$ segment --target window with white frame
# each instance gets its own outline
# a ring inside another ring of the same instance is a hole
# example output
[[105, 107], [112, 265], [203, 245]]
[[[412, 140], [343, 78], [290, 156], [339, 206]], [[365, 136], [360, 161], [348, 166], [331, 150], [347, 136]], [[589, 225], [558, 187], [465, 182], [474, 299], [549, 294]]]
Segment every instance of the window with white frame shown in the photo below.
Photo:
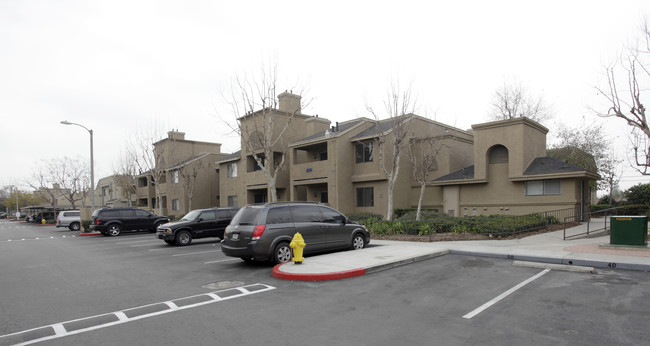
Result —
[[227, 177], [230, 178], [237, 177], [237, 163], [235, 162], [231, 163], [228, 163], [227, 166]]
[[173, 184], [177, 184], [179, 181], [179, 172], [178, 170], [175, 170], [171, 171], [171, 180]]
[[560, 179], [550, 179], [546, 180], [542, 180], [528, 181], [525, 184], [525, 194], [528, 196], [553, 195], [561, 194], [561, 183]]
[[173, 211], [177, 211], [180, 210], [180, 203], [179, 199], [173, 199], [172, 202], [172, 209]]

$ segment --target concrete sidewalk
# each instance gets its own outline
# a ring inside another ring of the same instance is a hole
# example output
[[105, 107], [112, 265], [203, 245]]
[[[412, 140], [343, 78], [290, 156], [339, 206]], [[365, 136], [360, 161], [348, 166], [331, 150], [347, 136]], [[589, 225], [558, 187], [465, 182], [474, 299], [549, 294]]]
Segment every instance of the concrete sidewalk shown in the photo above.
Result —
[[[339, 252], [316, 256], [306, 257], [301, 265], [290, 262], [274, 266], [273, 275], [279, 279], [313, 281], [339, 279], [358, 276], [447, 254], [456, 254], [502, 258], [514, 260], [602, 268], [650, 271], [650, 247], [609, 246], [610, 235], [603, 235], [591, 238], [564, 240], [565, 231], [561, 230], [518, 239], [504, 240], [458, 241], [442, 242], [412, 242], [381, 240], [371, 240], [369, 246], [361, 250]], [[567, 236], [583, 233], [587, 231], [587, 223], [566, 230]], [[602, 227], [602, 221], [597, 220], [588, 225], [591, 231]]]

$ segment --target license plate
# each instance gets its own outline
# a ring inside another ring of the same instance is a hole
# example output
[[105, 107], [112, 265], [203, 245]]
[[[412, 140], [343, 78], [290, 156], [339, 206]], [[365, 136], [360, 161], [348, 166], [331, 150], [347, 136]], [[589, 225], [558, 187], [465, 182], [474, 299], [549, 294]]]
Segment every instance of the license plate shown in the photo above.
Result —
[[238, 240], [239, 236], [239, 234], [235, 234], [237, 233], [233, 234], [232, 235], [231, 239], [234, 240]]

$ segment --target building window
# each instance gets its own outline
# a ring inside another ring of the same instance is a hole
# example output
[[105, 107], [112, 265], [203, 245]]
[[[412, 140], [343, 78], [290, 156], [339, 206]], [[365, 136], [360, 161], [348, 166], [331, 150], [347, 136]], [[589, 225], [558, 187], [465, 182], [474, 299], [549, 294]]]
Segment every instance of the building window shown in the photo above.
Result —
[[545, 180], [527, 181], [525, 185], [525, 193], [527, 196], [554, 195], [561, 194], [561, 183], [560, 179], [548, 179], [550, 180]]
[[227, 177], [230, 178], [237, 177], [237, 163], [235, 162], [231, 163], [228, 163], [227, 166]]
[[238, 199], [236, 195], [230, 195], [232, 196], [228, 196], [227, 199], [228, 207], [238, 207]]
[[171, 171], [171, 180], [173, 184], [177, 184], [179, 181], [179, 172], [178, 170], [175, 170]]
[[172, 209], [173, 211], [177, 211], [180, 210], [180, 203], [179, 199], [173, 199], [172, 202]]
[[355, 145], [355, 163], [372, 162], [373, 160], [373, 144], [374, 143], [371, 142], [367, 143], [360, 143]]
[[356, 189], [357, 203], [356, 202], [357, 207], [370, 207], [374, 206], [374, 188], [372, 187], [365, 187]]
[[328, 153], [326, 152], [321, 152], [320, 151], [319, 156], [320, 161], [326, 161], [328, 158]]

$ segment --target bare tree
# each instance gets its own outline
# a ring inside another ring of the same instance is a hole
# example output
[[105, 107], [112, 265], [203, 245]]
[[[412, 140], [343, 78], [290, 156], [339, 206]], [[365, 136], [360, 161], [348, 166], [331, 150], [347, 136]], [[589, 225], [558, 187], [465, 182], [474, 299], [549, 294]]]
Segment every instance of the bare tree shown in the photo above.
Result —
[[537, 96], [530, 95], [524, 87], [519, 82], [515, 81], [505, 81], [501, 87], [495, 91], [492, 100], [492, 108], [489, 115], [492, 120], [505, 120], [524, 116], [538, 122], [549, 120], [553, 117], [553, 113], [550, 107], [541, 95]]
[[375, 120], [375, 140], [377, 144], [377, 155], [379, 159], [380, 168], [387, 178], [388, 184], [387, 198], [388, 202], [386, 220], [392, 220], [393, 214], [393, 195], [394, 189], [400, 170], [400, 159], [409, 142], [413, 114], [415, 110], [416, 100], [412, 99], [411, 85], [402, 92], [398, 83], [391, 83], [390, 89], [387, 93], [387, 98], [384, 102], [384, 108], [386, 120], [380, 120], [380, 114], [375, 111], [371, 106], [366, 105], [367, 111], [372, 114]]
[[211, 169], [211, 165], [209, 162], [206, 166], [200, 159], [181, 166], [178, 169], [179, 179], [182, 185], [184, 192], [185, 197], [188, 202], [186, 212], [192, 211], [192, 201], [196, 184], [197, 178], [202, 171]]
[[[278, 110], [279, 101], [276, 88], [277, 78], [277, 65], [270, 68], [262, 67], [261, 77], [256, 80], [252, 81], [245, 77], [236, 77], [231, 86], [231, 94], [228, 102], [236, 119], [236, 126], [228, 126], [241, 137], [242, 144], [242, 155], [250, 154], [266, 178], [271, 202], [277, 202], [276, 182], [279, 173], [284, 169], [288, 151], [288, 141], [285, 135], [291, 124], [295, 115], [301, 113], [304, 103], [290, 109]], [[303, 100], [300, 95], [299, 100]]]
[[135, 163], [127, 152], [122, 154], [116, 166], [114, 166], [114, 175], [116, 186], [122, 197], [126, 199], [128, 206], [132, 206], [132, 197], [136, 192], [136, 188], [134, 180], [137, 170]]
[[[633, 147], [632, 167], [644, 175], [650, 175], [650, 149], [648, 139], [650, 135], [650, 128], [645, 114], [646, 110], [642, 100], [648, 97], [648, 85], [650, 81], [650, 27], [646, 18], [641, 29], [642, 39], [637, 41], [635, 46], [628, 49], [626, 54], [616, 62], [605, 68], [605, 72], [607, 79], [607, 87], [596, 87], [599, 94], [603, 96], [609, 106], [606, 112], [595, 112], [602, 117], [614, 117], [624, 120], [632, 129], [629, 137]], [[623, 79], [623, 83], [619, 84], [619, 79]]]
[[610, 154], [603, 164], [602, 167], [602, 177], [601, 184], [603, 188], [609, 189], [609, 201], [610, 205], [613, 204], [613, 198], [614, 190], [617, 188], [623, 173], [620, 165], [622, 161], [618, 159], [612, 154]]
[[[409, 140], [407, 150], [407, 156], [412, 167], [412, 178], [420, 184], [420, 191], [416, 215], [416, 221], [421, 221], [421, 212], [423, 199], [429, 174], [433, 170], [437, 168], [437, 158], [441, 150], [446, 147], [440, 137], [430, 136], [425, 136], [427, 137], [416, 139], [414, 138]], [[433, 131], [427, 131], [430, 133]]]
[[156, 205], [159, 215], [163, 215], [162, 194], [160, 185], [171, 163], [167, 161], [173, 152], [174, 146], [174, 138], [169, 138], [170, 143], [165, 143], [168, 145], [163, 145], [155, 146], [154, 144], [165, 138], [163, 132], [158, 124], [147, 126], [142, 126], [138, 128], [138, 134], [132, 138], [131, 142], [127, 145], [127, 151], [130, 162], [132, 162], [138, 174], [144, 174], [148, 176], [154, 186], [156, 194]]
[[73, 209], [76, 209], [76, 202], [83, 201], [87, 191], [89, 190], [89, 178], [88, 165], [83, 160], [64, 157], [61, 159], [53, 159], [47, 163], [47, 169], [50, 177], [50, 181], [53, 186], [58, 186], [63, 197], [69, 202]]

